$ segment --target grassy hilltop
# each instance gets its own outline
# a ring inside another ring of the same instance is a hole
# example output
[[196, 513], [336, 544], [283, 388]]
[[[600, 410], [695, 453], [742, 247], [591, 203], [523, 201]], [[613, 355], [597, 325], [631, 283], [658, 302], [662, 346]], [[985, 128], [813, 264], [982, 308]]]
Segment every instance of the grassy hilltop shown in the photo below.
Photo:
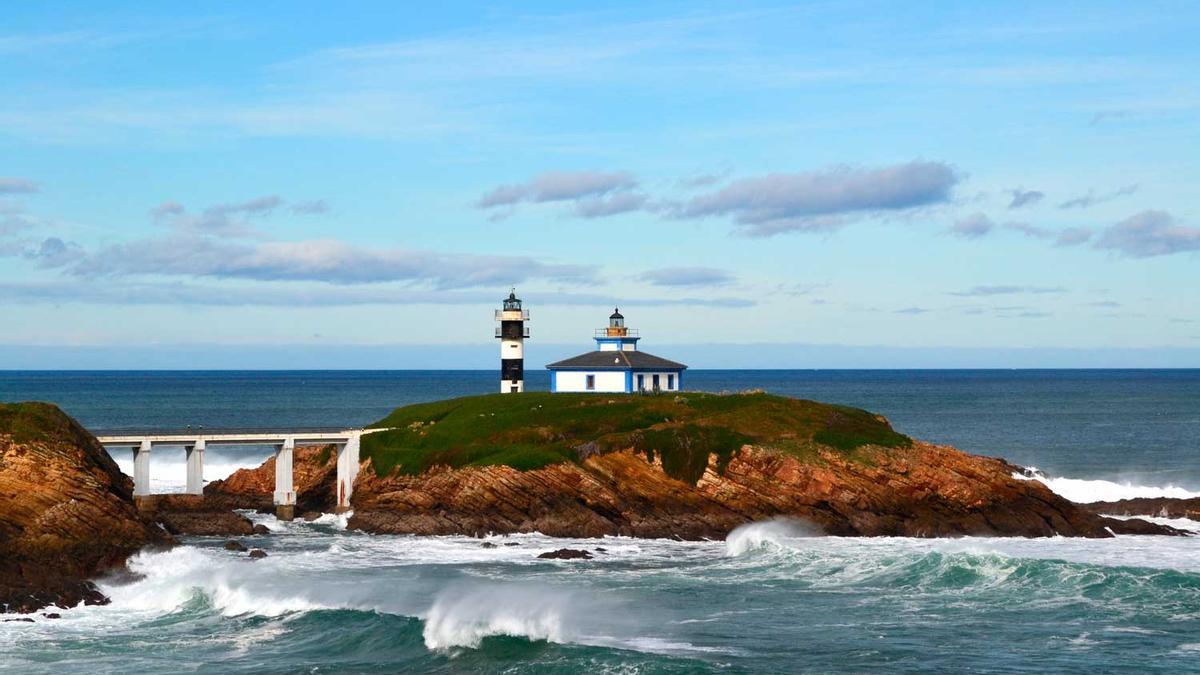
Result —
[[689, 392], [676, 395], [578, 394], [537, 392], [467, 397], [401, 407], [371, 427], [389, 429], [363, 436], [362, 451], [379, 475], [399, 474], [416, 475], [438, 464], [452, 467], [502, 465], [527, 470], [562, 462], [577, 462], [591, 454], [631, 448], [648, 455], [658, 455], [668, 475], [694, 483], [702, 474], [712, 452], [724, 463], [745, 443], [763, 445], [798, 457], [813, 458], [819, 446], [850, 454], [867, 445], [894, 448], [911, 446], [911, 439], [892, 430], [886, 420], [864, 410], [759, 393], [725, 395]]

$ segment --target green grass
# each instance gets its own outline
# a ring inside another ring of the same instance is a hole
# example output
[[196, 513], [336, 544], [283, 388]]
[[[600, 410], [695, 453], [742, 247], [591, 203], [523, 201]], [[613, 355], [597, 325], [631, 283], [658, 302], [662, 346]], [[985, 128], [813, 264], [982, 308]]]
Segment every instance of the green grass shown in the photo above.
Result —
[[910, 446], [912, 440], [892, 430], [883, 419], [862, 410], [759, 393], [728, 395], [693, 393], [670, 395], [581, 394], [533, 392], [520, 394], [496, 394], [439, 401], [400, 408], [371, 426], [388, 430], [364, 435], [361, 448], [379, 475], [401, 474], [416, 475], [440, 464], [452, 467], [506, 465], [524, 471], [562, 462], [579, 462], [579, 447], [592, 442], [601, 453], [630, 448], [661, 460], [668, 475], [694, 483], [703, 475], [710, 454], [716, 455], [722, 469], [739, 447], [752, 442], [811, 461], [821, 446], [852, 456], [856, 450], [869, 446], [893, 448]]
[[14, 441], [21, 443], [63, 441], [76, 442], [84, 432], [74, 421], [53, 404], [39, 402], [23, 402], [19, 403], [0, 403], [0, 434], [10, 435]]

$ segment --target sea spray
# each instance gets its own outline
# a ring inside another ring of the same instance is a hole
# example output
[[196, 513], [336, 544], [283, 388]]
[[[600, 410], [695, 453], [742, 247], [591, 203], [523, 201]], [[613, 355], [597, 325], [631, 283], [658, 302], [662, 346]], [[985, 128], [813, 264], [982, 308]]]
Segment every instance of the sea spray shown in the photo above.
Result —
[[[180, 451], [178, 461], [157, 461], [152, 457], [150, 473], [150, 481], [151, 490], [156, 493], [177, 493], [184, 492], [186, 488], [187, 466]], [[205, 482], [225, 479], [240, 469], [258, 467], [262, 462], [261, 458], [242, 461], [214, 461], [210, 457], [204, 464], [203, 475]], [[111, 454], [121, 471], [128, 476], [133, 476], [133, 461], [127, 452]]]
[[746, 524], [735, 528], [726, 538], [726, 555], [733, 557], [742, 555], [752, 550], [766, 547], [789, 548], [787, 541], [793, 539], [818, 536], [822, 533], [814, 526], [799, 520], [781, 517], [765, 521]]

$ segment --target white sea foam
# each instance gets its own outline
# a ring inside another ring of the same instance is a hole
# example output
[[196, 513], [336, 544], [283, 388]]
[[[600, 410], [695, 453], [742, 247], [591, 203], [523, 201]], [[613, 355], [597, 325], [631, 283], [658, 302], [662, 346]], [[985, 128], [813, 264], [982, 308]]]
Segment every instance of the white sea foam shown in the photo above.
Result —
[[504, 635], [554, 642], [566, 642], [571, 631], [568, 622], [570, 606], [579, 604], [569, 592], [522, 584], [494, 585], [471, 584], [452, 587], [439, 594], [426, 615], [423, 636], [426, 648], [442, 651], [460, 647], [477, 648], [485, 637]]
[[813, 526], [793, 519], [783, 518], [776, 518], [770, 520], [742, 525], [730, 532], [725, 541], [727, 555], [733, 557], [742, 555], [749, 551], [756, 549], [774, 547], [790, 548], [786, 542], [793, 539], [816, 536], [820, 534]]
[[1127, 516], [1123, 515], [1107, 514], [1110, 518], [1125, 519], [1136, 518], [1190, 532], [1200, 533], [1200, 521], [1184, 518], [1176, 518], [1153, 516]]
[[1118, 482], [1094, 479], [1090, 480], [1061, 477], [1048, 477], [1034, 467], [1027, 467], [1028, 475], [1019, 472], [1012, 474], [1014, 478], [1025, 480], [1038, 480], [1060, 496], [1077, 503], [1090, 503], [1139, 498], [1178, 498], [1183, 499], [1200, 497], [1200, 493], [1175, 486], [1155, 486], [1137, 485], [1130, 482]]

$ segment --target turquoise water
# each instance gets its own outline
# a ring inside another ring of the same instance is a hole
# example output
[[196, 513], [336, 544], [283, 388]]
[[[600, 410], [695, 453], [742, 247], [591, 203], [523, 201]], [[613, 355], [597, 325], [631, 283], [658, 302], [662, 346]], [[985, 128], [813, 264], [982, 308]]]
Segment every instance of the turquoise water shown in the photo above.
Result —
[[[274, 533], [246, 539], [270, 555], [257, 562], [221, 549], [222, 539], [195, 538], [171, 552], [139, 554], [131, 563], [143, 578], [125, 585], [103, 582], [113, 604], [65, 611], [61, 620], [0, 624], [0, 669], [24, 673], [102, 672], [325, 673], [345, 672], [644, 673], [763, 672], [1200, 672], [1200, 538], [1123, 537], [1107, 540], [826, 538], [785, 523], [752, 524], [723, 542], [552, 539], [538, 535], [492, 538], [493, 549], [472, 538], [370, 536], [344, 530], [344, 520], [329, 515], [314, 523], [283, 523], [255, 514]], [[901, 431], [1040, 466], [1052, 488], [1079, 498], [1200, 491], [1200, 374], [1195, 371], [1001, 371], [816, 373], [770, 371], [766, 373], [694, 373], [687, 385], [715, 389], [766, 388], [784, 393], [866, 406], [887, 414]], [[0, 399], [55, 399], [90, 426], [249, 426], [352, 424], [379, 417], [391, 404], [490, 389], [491, 373], [409, 374], [288, 373], [0, 374]], [[607, 550], [589, 561], [544, 561], [536, 554], [565, 546]], [[230, 464], [261, 458], [231, 454]]]

